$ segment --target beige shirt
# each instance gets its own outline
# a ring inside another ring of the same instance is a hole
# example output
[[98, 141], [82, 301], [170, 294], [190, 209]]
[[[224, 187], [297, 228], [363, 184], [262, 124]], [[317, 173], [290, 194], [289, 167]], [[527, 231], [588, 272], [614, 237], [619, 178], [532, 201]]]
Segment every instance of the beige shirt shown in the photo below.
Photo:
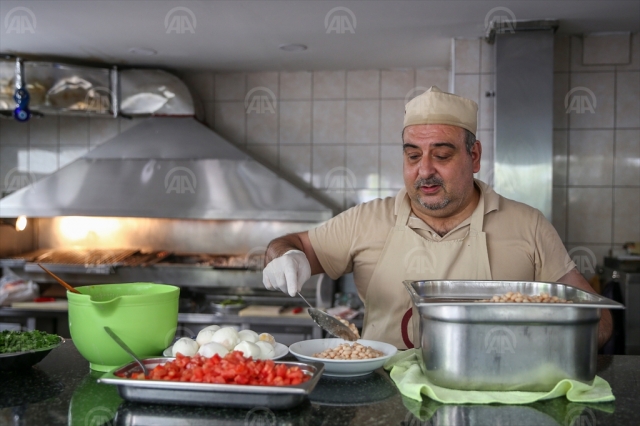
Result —
[[[491, 275], [494, 280], [547, 281], [555, 282], [575, 267], [556, 231], [540, 211], [524, 204], [500, 196], [484, 183], [476, 181], [483, 193], [485, 204], [484, 230], [486, 234]], [[319, 226], [309, 231], [310, 241], [325, 272], [334, 279], [352, 271], [360, 299], [365, 300], [367, 288], [389, 232], [394, 225], [398, 208], [407, 191], [403, 189], [394, 197], [374, 200], [351, 208]], [[408, 226], [424, 238], [436, 241], [450, 241], [465, 238], [469, 230], [470, 217], [441, 238], [428, 224], [413, 215], [409, 220]]]

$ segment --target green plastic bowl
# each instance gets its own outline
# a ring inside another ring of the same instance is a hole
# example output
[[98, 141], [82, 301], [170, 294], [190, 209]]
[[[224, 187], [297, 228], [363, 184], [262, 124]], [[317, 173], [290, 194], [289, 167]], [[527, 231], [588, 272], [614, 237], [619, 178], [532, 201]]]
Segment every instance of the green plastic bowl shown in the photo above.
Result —
[[104, 330], [104, 326], [110, 327], [132, 350], [139, 357], [158, 356], [173, 340], [177, 326], [179, 298], [179, 288], [174, 286], [150, 283], [127, 283], [84, 286], [76, 288], [81, 294], [67, 292], [69, 306], [68, 310], [70, 334], [76, 347], [83, 357], [89, 361], [91, 370], [108, 371], [133, 360]]

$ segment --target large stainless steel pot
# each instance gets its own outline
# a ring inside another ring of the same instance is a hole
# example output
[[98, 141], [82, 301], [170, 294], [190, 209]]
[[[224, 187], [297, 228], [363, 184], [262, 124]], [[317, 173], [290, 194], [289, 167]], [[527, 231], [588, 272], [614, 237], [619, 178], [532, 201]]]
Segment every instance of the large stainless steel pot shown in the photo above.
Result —
[[[420, 336], [420, 342], [413, 343], [421, 349], [423, 372], [432, 383], [442, 387], [467, 390], [524, 391], [549, 391], [562, 379], [571, 379], [591, 384], [595, 376], [597, 352], [598, 323], [602, 309], [624, 309], [623, 305], [597, 295], [566, 285], [555, 283], [504, 281], [404, 281], [420, 316], [414, 336]], [[511, 291], [534, 296], [543, 292], [572, 301], [572, 304], [514, 303], [484, 303], [475, 301]]]

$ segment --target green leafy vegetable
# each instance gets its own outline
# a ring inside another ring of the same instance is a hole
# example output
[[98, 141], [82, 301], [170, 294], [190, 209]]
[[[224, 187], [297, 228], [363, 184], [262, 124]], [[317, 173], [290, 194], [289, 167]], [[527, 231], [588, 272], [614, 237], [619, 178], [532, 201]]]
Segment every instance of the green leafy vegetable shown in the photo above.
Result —
[[0, 354], [9, 353], [20, 352], [32, 350], [48, 348], [54, 346], [60, 342], [60, 338], [57, 336], [36, 330], [34, 331], [21, 332], [11, 331], [4, 331], [0, 332]]
[[235, 305], [239, 305], [244, 303], [241, 297], [238, 299], [226, 299], [221, 302], [220, 301], [220, 305], [225, 306]]

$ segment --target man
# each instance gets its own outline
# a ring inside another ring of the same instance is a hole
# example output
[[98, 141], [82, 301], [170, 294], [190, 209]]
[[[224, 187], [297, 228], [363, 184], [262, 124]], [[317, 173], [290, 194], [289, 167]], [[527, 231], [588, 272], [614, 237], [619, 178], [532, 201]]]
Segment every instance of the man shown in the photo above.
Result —
[[[435, 86], [408, 103], [405, 108], [403, 139], [403, 170], [405, 187], [397, 196], [357, 205], [310, 231], [287, 235], [269, 243], [263, 279], [266, 289], [279, 289], [294, 296], [311, 274], [326, 273], [334, 279], [352, 271], [359, 295], [365, 303], [365, 312], [363, 338], [391, 343], [400, 348], [412, 347], [412, 327], [408, 327], [412, 305], [402, 280], [510, 280], [560, 282], [593, 292], [591, 287], [577, 270], [555, 230], [539, 211], [524, 204], [503, 198], [485, 184], [472, 178], [480, 169], [482, 147], [475, 137], [477, 125], [477, 104], [470, 100], [441, 91]], [[610, 313], [604, 310], [599, 328], [599, 344], [603, 345], [611, 335], [612, 326]]]

